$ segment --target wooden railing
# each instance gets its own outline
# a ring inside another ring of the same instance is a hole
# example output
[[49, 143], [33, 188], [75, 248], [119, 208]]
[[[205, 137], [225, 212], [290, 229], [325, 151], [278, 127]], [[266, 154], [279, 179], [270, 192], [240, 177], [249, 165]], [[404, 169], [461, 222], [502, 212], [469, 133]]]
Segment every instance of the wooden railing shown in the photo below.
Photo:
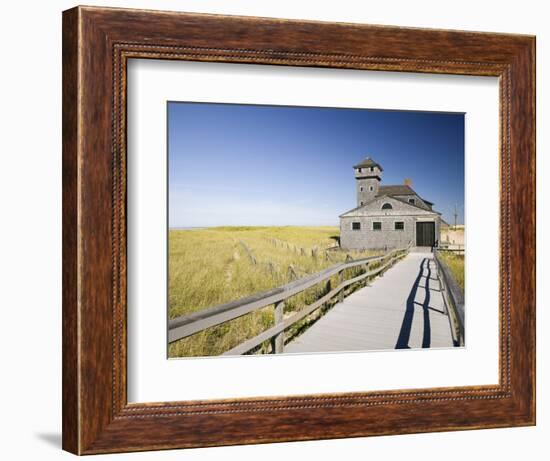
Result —
[[445, 250], [441, 250], [435, 249], [434, 256], [438, 269], [438, 277], [440, 281], [444, 301], [451, 320], [453, 337], [456, 344], [463, 347], [465, 340], [464, 335], [465, 328], [464, 327], [465, 318], [464, 309], [464, 295], [462, 290], [456, 281], [450, 269], [441, 258], [440, 252]]
[[[339, 301], [343, 300], [344, 290], [351, 285], [367, 278], [380, 274], [408, 253], [408, 248], [391, 251], [383, 255], [344, 262], [332, 266], [320, 272], [307, 276], [276, 288], [224, 304], [204, 309], [188, 315], [178, 317], [170, 320], [168, 326], [168, 339], [170, 343], [261, 309], [270, 305], [274, 305], [274, 326], [253, 337], [224, 353], [228, 355], [237, 355], [246, 353], [257, 347], [267, 340], [271, 340], [273, 353], [282, 353], [284, 346], [284, 330], [308, 316], [337, 296]], [[330, 280], [334, 275], [338, 275], [338, 285], [311, 304], [305, 306], [300, 310], [284, 319], [284, 304], [287, 299], [323, 282]], [[345, 280], [343, 271], [364, 265], [365, 272]], [[369, 271], [368, 266], [380, 262], [379, 266]]]
[[460, 245], [452, 245], [457, 248], [451, 248], [447, 246], [444, 244], [440, 244], [438, 247], [439, 249], [459, 255], [463, 255], [465, 254], [465, 250], [464, 246]]

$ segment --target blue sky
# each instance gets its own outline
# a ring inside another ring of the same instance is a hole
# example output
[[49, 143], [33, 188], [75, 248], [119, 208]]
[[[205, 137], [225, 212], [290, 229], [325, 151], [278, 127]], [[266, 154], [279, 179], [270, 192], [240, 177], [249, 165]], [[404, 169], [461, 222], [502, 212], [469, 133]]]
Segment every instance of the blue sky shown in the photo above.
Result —
[[338, 225], [340, 214], [356, 206], [355, 181], [352, 166], [368, 156], [383, 166], [382, 184], [402, 184], [405, 178], [411, 178], [416, 193], [434, 203], [434, 209], [442, 213], [446, 222], [453, 223], [455, 204], [459, 212], [458, 223], [464, 223], [464, 114], [399, 111], [169, 102], [168, 107], [169, 203], [169, 227], [183, 227], [233, 225]]

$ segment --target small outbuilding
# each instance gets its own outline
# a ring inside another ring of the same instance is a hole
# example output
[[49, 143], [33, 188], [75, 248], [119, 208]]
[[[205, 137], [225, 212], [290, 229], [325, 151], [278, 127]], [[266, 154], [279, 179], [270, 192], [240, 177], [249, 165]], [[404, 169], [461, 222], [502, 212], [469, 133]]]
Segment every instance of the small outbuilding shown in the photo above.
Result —
[[421, 197], [414, 191], [410, 180], [406, 180], [403, 185], [381, 185], [382, 167], [369, 157], [354, 166], [357, 191], [357, 207], [340, 215], [340, 246], [344, 249], [356, 250], [401, 248], [410, 245], [420, 247], [434, 247], [440, 242], [441, 214], [432, 209], [433, 203]]

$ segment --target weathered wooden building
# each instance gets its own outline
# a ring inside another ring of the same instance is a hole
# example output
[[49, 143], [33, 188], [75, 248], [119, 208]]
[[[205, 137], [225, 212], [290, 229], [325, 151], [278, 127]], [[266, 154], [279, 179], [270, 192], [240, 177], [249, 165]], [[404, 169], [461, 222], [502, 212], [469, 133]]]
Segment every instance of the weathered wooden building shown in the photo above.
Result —
[[440, 239], [441, 214], [432, 209], [433, 203], [421, 197], [412, 189], [410, 181], [406, 179], [403, 185], [381, 185], [382, 167], [369, 157], [354, 166], [357, 191], [357, 207], [340, 215], [340, 246], [345, 249], [385, 249], [403, 247], [409, 245], [423, 247], [432, 247], [437, 244]]

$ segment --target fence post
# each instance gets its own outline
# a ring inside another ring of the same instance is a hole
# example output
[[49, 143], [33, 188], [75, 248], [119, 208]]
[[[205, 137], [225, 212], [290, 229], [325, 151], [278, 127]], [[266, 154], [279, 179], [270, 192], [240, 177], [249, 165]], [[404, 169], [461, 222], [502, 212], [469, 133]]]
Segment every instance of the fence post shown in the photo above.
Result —
[[[271, 339], [272, 345], [272, 353], [278, 354], [283, 352], [284, 344], [284, 331], [282, 331], [276, 335]], [[279, 302], [274, 305], [274, 324], [277, 325], [283, 323], [284, 300]]]
[[288, 267], [287, 272], [288, 279], [292, 281], [297, 279], [298, 277], [298, 276], [294, 267], [291, 263]]
[[257, 261], [252, 251], [248, 245], [245, 242], [241, 240], [240, 243], [245, 250], [252, 263], [252, 264], [256, 265], [257, 263]]

